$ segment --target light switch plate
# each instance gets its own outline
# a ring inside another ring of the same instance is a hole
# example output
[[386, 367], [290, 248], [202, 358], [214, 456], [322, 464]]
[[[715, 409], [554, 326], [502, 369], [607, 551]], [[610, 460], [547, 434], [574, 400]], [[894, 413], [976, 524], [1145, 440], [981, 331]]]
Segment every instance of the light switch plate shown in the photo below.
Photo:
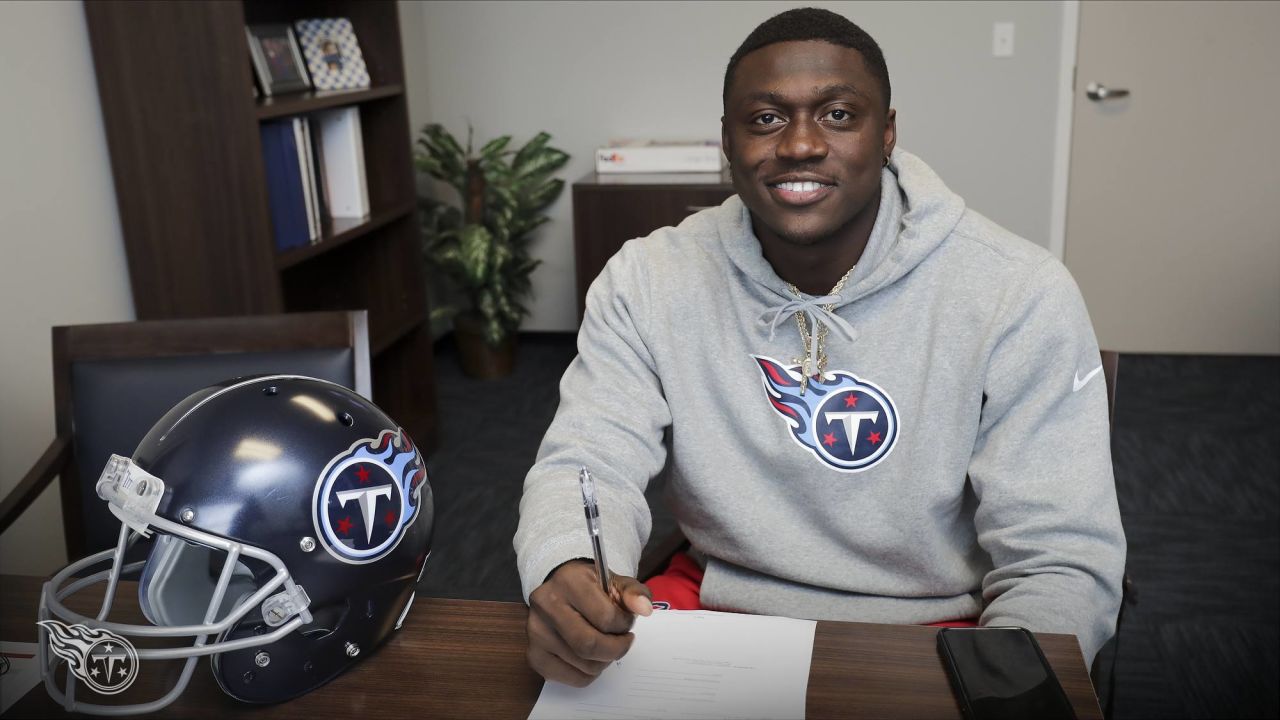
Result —
[[1014, 55], [1014, 44], [1015, 24], [1012, 22], [995, 22], [993, 28], [992, 53], [994, 57], [1010, 57]]

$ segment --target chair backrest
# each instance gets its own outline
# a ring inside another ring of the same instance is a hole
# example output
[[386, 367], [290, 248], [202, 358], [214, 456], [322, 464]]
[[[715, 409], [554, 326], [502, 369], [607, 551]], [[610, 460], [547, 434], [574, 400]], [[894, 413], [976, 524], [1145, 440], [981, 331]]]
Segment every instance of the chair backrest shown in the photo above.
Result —
[[1112, 434], [1114, 434], [1114, 425], [1115, 405], [1119, 352], [1102, 350], [1100, 354], [1107, 394], [1109, 419]]
[[58, 435], [71, 441], [71, 456], [60, 479], [63, 522], [69, 558], [77, 558], [114, 545], [120, 524], [96, 496], [93, 488], [110, 454], [131, 455], [142, 438], [165, 412], [192, 392], [229, 378], [257, 374], [296, 374], [322, 378], [351, 388], [368, 398], [371, 394], [366, 311], [346, 311], [53, 327], [55, 417]]

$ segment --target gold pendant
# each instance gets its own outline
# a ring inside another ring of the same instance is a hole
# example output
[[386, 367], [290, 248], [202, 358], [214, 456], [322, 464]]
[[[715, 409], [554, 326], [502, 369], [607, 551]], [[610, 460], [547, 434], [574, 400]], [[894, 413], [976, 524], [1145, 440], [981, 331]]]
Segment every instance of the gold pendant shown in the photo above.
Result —
[[800, 366], [801, 371], [800, 392], [802, 396], [805, 394], [812, 367], [812, 360], [807, 357], [803, 358], [793, 358], [792, 363]]

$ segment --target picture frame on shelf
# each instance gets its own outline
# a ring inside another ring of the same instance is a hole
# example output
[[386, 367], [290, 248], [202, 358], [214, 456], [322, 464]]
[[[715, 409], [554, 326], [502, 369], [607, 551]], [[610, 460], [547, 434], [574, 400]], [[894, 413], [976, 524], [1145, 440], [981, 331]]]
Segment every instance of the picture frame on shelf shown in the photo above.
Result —
[[245, 28], [255, 74], [264, 96], [307, 90], [312, 87], [298, 43], [291, 26], [285, 23], [252, 25]]
[[349, 18], [315, 18], [298, 20], [294, 26], [315, 90], [335, 90], [362, 89], [370, 87], [371, 81], [352, 23]]

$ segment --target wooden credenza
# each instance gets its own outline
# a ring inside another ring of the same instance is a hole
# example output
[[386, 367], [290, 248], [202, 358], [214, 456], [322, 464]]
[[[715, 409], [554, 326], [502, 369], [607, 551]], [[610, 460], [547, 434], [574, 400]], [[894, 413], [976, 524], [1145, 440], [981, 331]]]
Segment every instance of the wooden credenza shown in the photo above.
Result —
[[734, 193], [729, 173], [648, 174], [605, 174], [589, 173], [572, 185], [578, 318], [582, 320], [587, 290], [609, 260], [627, 240], [644, 236], [661, 227], [678, 225], [686, 216], [705, 208], [718, 205]]

